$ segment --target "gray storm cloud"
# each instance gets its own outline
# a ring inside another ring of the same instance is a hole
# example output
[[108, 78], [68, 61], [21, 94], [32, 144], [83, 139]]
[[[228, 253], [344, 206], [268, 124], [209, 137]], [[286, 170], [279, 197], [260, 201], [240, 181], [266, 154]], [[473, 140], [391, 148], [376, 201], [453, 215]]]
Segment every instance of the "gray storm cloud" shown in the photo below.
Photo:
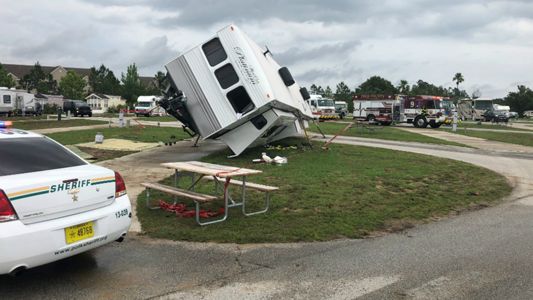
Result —
[[31, 63], [39, 60], [42, 64], [87, 67], [104, 63], [118, 74], [125, 71], [127, 66], [135, 61], [143, 75], [152, 75], [178, 54], [210, 38], [217, 29], [234, 22], [261, 46], [268, 45], [280, 63], [289, 67], [296, 78], [303, 85], [317, 84], [334, 86], [342, 80], [352, 88], [370, 76], [380, 75], [396, 83], [403, 78], [412, 83], [420, 78], [438, 85], [452, 86], [451, 79], [456, 72], [462, 72], [465, 77], [464, 88], [468, 91], [480, 88], [484, 96], [503, 97], [518, 82], [532, 86], [533, 50], [533, 1], [500, 1], [482, 0], [460, 1], [415, 0], [411, 1], [389, 0], [382, 1], [360, 0], [320, 1], [316, 0], [262, 1], [228, 0], [224, 1], [154, 0], [119, 1], [115, 0], [72, 0], [57, 2], [0, 0], [2, 25], [0, 29], [0, 63]]

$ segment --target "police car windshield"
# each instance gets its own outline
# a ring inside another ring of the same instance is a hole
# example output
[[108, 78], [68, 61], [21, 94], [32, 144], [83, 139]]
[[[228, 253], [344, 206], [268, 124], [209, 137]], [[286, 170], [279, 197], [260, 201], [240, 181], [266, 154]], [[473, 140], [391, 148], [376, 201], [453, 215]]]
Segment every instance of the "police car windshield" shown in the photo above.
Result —
[[70, 167], [87, 164], [85, 162], [48, 138], [39, 137], [33, 138], [16, 138], [0, 139], [0, 176], [10, 175], [42, 171]]

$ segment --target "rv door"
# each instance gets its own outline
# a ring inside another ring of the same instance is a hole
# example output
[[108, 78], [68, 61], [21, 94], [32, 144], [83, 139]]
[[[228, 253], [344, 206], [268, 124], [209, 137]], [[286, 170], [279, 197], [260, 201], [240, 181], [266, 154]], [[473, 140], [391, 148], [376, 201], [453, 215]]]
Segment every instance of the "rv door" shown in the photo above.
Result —
[[25, 113], [25, 105], [24, 101], [23, 96], [19, 95], [16, 96], [15, 104], [15, 108], [16, 114], [17, 114], [21, 113], [24, 117]]

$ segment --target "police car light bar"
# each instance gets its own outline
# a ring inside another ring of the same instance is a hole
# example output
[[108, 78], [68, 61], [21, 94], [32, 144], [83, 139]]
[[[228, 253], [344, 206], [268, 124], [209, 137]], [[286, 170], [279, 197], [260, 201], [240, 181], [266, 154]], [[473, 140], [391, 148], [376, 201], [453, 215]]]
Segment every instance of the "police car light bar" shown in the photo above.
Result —
[[12, 121], [0, 121], [0, 128], [6, 128], [10, 126], [12, 126]]

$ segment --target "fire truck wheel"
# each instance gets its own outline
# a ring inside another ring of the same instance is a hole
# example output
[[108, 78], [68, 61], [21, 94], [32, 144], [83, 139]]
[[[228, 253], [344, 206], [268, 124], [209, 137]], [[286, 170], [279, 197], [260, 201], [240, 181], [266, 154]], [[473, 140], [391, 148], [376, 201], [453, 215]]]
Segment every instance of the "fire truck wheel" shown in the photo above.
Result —
[[421, 116], [419, 116], [415, 118], [414, 122], [414, 126], [417, 128], [426, 128], [428, 124], [428, 123], [425, 117]]
[[429, 124], [431, 127], [432, 128], [438, 128], [442, 125], [441, 123], [437, 123], [433, 120], [429, 122]]

